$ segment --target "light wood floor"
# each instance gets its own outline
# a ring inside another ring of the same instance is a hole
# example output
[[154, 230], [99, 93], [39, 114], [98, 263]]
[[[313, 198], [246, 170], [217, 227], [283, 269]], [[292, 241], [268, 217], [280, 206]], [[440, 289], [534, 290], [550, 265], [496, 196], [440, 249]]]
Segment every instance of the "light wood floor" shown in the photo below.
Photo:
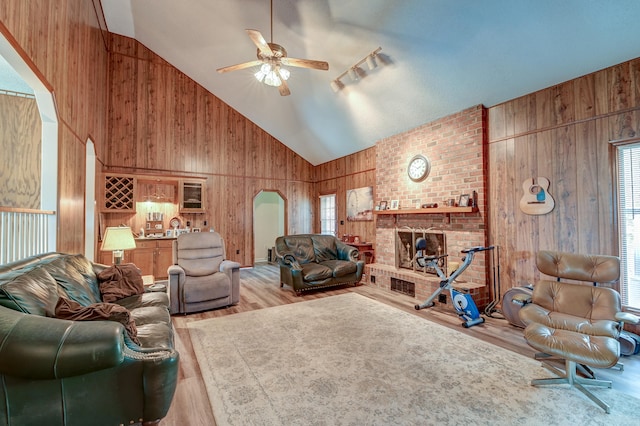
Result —
[[[176, 347], [180, 354], [180, 369], [177, 389], [169, 414], [161, 421], [160, 426], [211, 426], [215, 423], [200, 370], [193, 350], [187, 326], [187, 322], [228, 315], [351, 292], [355, 292], [426, 319], [433, 321], [529, 357], [533, 357], [535, 351], [527, 345], [522, 335], [522, 330], [510, 325], [504, 320], [496, 318], [487, 318], [484, 324], [467, 329], [463, 328], [457, 315], [447, 307], [437, 306], [433, 308], [419, 311], [414, 310], [415, 302], [421, 302], [411, 297], [365, 285], [354, 287], [350, 286], [327, 290], [311, 292], [298, 297], [289, 287], [279, 288], [279, 271], [275, 265], [260, 265], [250, 269], [242, 269], [241, 276], [240, 304], [232, 307], [183, 316], [178, 314], [172, 318], [175, 329]], [[613, 380], [613, 388], [640, 398], [640, 357], [634, 356], [620, 359], [624, 364], [624, 371], [610, 370], [597, 370], [599, 378]]]

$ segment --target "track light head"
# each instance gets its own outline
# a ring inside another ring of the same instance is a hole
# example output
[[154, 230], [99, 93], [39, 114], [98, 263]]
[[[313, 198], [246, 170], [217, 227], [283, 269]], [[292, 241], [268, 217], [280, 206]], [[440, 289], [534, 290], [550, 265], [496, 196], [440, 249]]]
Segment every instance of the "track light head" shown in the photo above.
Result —
[[344, 83], [342, 83], [342, 81], [338, 79], [331, 81], [331, 86], [334, 92], [336, 92], [336, 93], [341, 90], [345, 87]]
[[376, 60], [374, 54], [370, 54], [372, 55], [367, 56], [366, 61], [367, 65], [369, 68], [369, 70], [374, 70], [377, 66]]

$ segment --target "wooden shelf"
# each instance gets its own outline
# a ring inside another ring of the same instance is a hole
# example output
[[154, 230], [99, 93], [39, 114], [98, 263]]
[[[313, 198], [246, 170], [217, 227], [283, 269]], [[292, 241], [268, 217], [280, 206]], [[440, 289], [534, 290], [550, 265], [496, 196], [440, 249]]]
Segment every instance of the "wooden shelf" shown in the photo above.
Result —
[[412, 209], [384, 210], [385, 211], [374, 211], [375, 214], [382, 215], [397, 215], [420, 214], [441, 214], [464, 213], [473, 213], [478, 212], [478, 207], [436, 207], [434, 208]]

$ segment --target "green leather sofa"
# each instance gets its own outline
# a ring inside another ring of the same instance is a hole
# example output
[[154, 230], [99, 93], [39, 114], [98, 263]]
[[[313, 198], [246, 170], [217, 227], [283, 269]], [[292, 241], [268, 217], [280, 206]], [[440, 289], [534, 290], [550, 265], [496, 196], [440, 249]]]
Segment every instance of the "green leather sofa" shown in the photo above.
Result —
[[299, 296], [303, 291], [332, 286], [350, 284], [358, 285], [362, 277], [365, 261], [359, 260], [359, 253], [357, 248], [348, 245], [332, 235], [310, 234], [298, 234], [278, 237], [275, 245], [277, 261], [280, 267], [280, 274], [281, 288], [285, 284], [291, 286]]
[[92, 263], [83, 256], [58, 253], [48, 253], [0, 266], [0, 425], [104, 425], [157, 424], [168, 412], [177, 384], [179, 356], [174, 347], [168, 297], [166, 293], [152, 292], [126, 297], [116, 302], [127, 308], [136, 325], [139, 344], [134, 343], [121, 323], [103, 320], [91, 321], [73, 321], [54, 318], [57, 297], [64, 297], [86, 306], [101, 302], [97, 274], [106, 266]]

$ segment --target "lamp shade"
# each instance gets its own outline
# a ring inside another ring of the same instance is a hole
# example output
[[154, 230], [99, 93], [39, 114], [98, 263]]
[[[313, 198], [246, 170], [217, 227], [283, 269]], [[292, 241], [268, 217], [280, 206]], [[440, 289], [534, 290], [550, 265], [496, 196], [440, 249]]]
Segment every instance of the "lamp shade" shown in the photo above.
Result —
[[136, 244], [130, 227], [110, 227], [106, 228], [104, 237], [101, 248], [102, 251], [127, 250], [136, 248]]

